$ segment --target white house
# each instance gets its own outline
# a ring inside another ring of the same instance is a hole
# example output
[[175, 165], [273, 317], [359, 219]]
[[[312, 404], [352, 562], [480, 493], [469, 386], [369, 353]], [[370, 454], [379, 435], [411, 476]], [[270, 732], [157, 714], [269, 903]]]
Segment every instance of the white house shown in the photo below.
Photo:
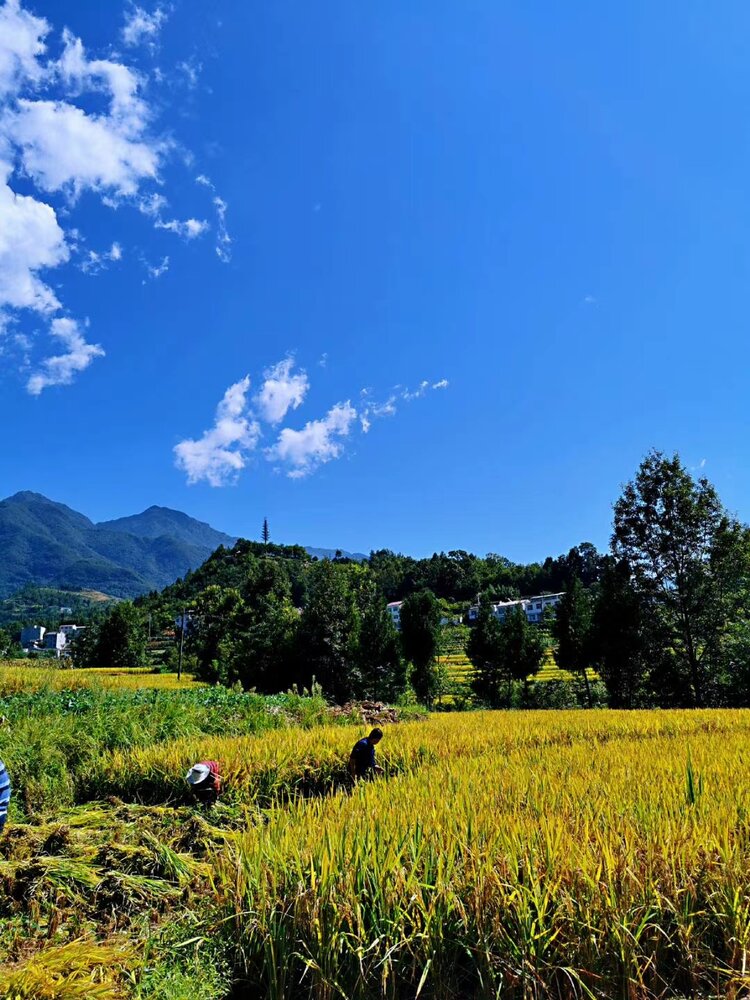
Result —
[[401, 623], [400, 618], [401, 608], [404, 601], [399, 601], [395, 602], [391, 602], [387, 604], [387, 611], [391, 617], [393, 624], [397, 630], [400, 630]]
[[65, 647], [67, 641], [66, 634], [60, 631], [47, 631], [44, 637], [44, 648], [48, 650], [53, 650], [59, 658], [61, 652]]
[[[563, 592], [558, 593], [538, 595], [513, 601], [499, 602], [491, 604], [493, 614], [501, 621], [505, 620], [510, 609], [520, 607], [524, 611], [529, 622], [536, 623], [541, 622], [544, 611], [549, 607], [555, 608], [563, 596]], [[469, 608], [468, 617], [469, 621], [475, 621], [479, 614], [479, 604]]]

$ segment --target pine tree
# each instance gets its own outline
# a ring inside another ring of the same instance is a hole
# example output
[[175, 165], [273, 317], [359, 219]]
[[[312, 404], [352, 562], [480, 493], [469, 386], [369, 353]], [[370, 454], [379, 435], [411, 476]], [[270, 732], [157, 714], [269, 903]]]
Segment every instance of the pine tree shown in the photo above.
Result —
[[270, 539], [270, 532], [267, 518], [264, 518], [262, 532], [262, 538], [263, 542], [267, 545]]

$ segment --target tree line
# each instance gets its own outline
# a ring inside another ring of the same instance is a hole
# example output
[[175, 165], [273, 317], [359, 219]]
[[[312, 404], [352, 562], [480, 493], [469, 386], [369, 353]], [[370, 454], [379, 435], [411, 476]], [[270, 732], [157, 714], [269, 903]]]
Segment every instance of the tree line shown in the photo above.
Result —
[[[704, 478], [694, 479], [678, 457], [654, 451], [647, 455], [615, 504], [610, 552], [599, 560], [597, 579], [587, 586], [581, 576], [573, 575], [549, 625], [559, 667], [578, 673], [592, 703], [587, 667], [596, 670], [604, 683], [611, 708], [750, 706], [750, 529], [724, 508], [714, 487]], [[471, 636], [468, 651], [476, 670], [473, 686], [480, 697], [494, 706], [509, 701], [504, 687], [537, 671], [541, 662], [541, 636], [519, 611], [500, 623], [492, 616], [490, 596], [483, 595], [478, 622]]]
[[[80, 661], [124, 665], [145, 659], [147, 617], [155, 630], [173, 627], [175, 615], [188, 608], [190, 624], [185, 637], [185, 654], [199, 678], [272, 692], [317, 681], [331, 698], [341, 702], [353, 697], [398, 698], [410, 687], [420, 700], [430, 704], [440, 689], [440, 678], [434, 662], [440, 644], [440, 620], [450, 602], [465, 609], [479, 595], [479, 613], [466, 650], [474, 667], [473, 690], [480, 704], [509, 705], [517, 687], [525, 696], [551, 645], [559, 666], [578, 675], [585, 703], [595, 702], [588, 669], [597, 672], [612, 707], [750, 705], [750, 530], [723, 507], [714, 487], [704, 478], [694, 478], [678, 457], [649, 452], [615, 504], [610, 550], [603, 554], [585, 542], [565, 555], [525, 567], [491, 555], [483, 559], [458, 550], [419, 561], [381, 549], [362, 564], [343, 559], [314, 561], [301, 548], [246, 541], [218, 550], [198, 569], [162, 592], [117, 605], [103, 624], [94, 628], [76, 652]], [[535, 592], [565, 591], [555, 614], [536, 626], [518, 609], [499, 622], [492, 612], [492, 603]], [[386, 600], [403, 597], [401, 633], [396, 633], [386, 608]]]

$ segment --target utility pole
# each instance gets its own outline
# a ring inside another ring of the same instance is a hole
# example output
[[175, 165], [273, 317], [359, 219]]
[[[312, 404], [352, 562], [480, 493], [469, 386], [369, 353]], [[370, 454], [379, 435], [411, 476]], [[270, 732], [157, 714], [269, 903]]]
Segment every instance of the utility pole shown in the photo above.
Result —
[[186, 622], [187, 608], [184, 604], [181, 620], [180, 643], [179, 648], [178, 671], [178, 682], [181, 682], [183, 658], [183, 651], [185, 630]]

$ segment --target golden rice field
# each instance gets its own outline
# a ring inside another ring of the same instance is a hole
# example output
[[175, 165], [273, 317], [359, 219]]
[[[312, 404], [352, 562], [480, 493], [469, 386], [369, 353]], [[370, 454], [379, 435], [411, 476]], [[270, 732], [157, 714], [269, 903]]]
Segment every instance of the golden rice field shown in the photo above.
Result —
[[153, 673], [146, 669], [120, 669], [106, 668], [68, 669], [46, 664], [37, 666], [34, 662], [13, 660], [0, 662], [0, 696], [18, 692], [44, 689], [59, 690], [94, 687], [98, 686], [131, 690], [150, 688], [161, 690], [176, 690], [200, 686], [190, 675], [184, 673], [179, 682], [176, 673]]
[[[38, 983], [47, 952], [53, 964], [74, 935], [80, 947], [109, 949], [109, 959], [86, 959], [59, 980], [56, 993], [9, 992], [0, 980], [0, 997], [78, 997], [82, 981], [104, 997], [202, 998], [213, 956], [221, 950], [234, 998], [392, 1000], [478, 998], [572, 998], [744, 997], [750, 995], [750, 710], [613, 712], [597, 711], [457, 713], [389, 727], [379, 751], [387, 775], [352, 788], [346, 781], [345, 759], [357, 732], [340, 726], [267, 732], [255, 737], [196, 737], [106, 753], [85, 777], [81, 805], [43, 820], [45, 844], [62, 824], [68, 845], [61, 857], [34, 856], [34, 889], [28, 890], [28, 860], [0, 862], [0, 878], [23, 909], [29, 890], [37, 901], [33, 919], [39, 938], [32, 957], [13, 959], [15, 984], [30, 961]], [[182, 774], [196, 758], [220, 759], [228, 782], [223, 805], [203, 816], [183, 804]], [[163, 943], [164, 922], [179, 925], [190, 918], [175, 949], [195, 963], [180, 992], [148, 992], [149, 964]], [[87, 920], [63, 918], [72, 897]], [[134, 915], [145, 908], [153, 917], [141, 924]], [[55, 920], [43, 901], [54, 900]]]
[[[438, 663], [446, 668], [448, 680], [454, 683], [465, 686], [468, 692], [473, 671], [473, 666], [464, 652], [453, 652], [439, 657]], [[548, 649], [539, 672], [528, 679], [536, 682], [559, 681], [568, 681], [575, 680], [579, 676], [558, 667], [552, 650]], [[599, 676], [593, 669], [589, 668], [587, 674], [590, 681], [597, 681]]]
[[[78, 804], [55, 807], [40, 797], [27, 817], [17, 807], [0, 851], [0, 954], [0, 997], [66, 1000], [88, 996], [172, 1000], [221, 997], [328, 998], [591, 997], [738, 997], [750, 995], [750, 711], [693, 712], [486, 712], [446, 714], [389, 727], [379, 752], [385, 778], [351, 788], [344, 765], [356, 732], [339, 725], [230, 737], [202, 734], [100, 751], [73, 777]], [[0, 694], [47, 689], [177, 687], [175, 675], [50, 669], [24, 663], [0, 666]], [[221, 806], [205, 814], [186, 804], [183, 776], [191, 762], [218, 758], [228, 784]], [[154, 969], [166, 969], [161, 987], [153, 986]], [[50, 716], [23, 725], [50, 726]]]

